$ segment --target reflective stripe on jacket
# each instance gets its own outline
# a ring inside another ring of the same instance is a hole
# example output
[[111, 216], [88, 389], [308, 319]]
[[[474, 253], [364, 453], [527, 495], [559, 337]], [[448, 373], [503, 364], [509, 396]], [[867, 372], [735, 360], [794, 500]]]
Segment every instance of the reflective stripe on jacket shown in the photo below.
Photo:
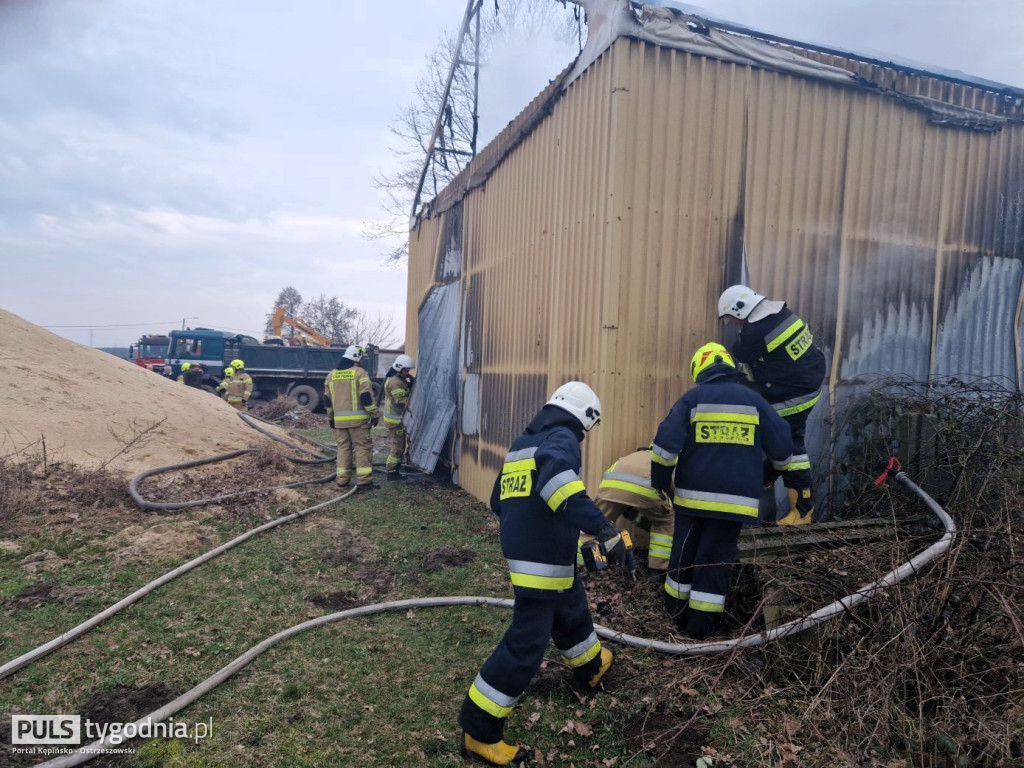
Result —
[[[366, 371], [356, 365], [347, 369], [335, 369], [328, 374], [325, 380], [325, 394], [332, 404], [334, 416], [334, 427], [341, 428], [363, 425], [377, 412], [377, 406], [372, 401], [372, 386]], [[372, 405], [367, 408], [362, 405], [360, 396], [365, 393], [369, 393]]]
[[814, 345], [814, 338], [807, 324], [784, 305], [781, 310], [757, 321], [744, 324], [731, 350], [736, 362], [749, 365], [755, 388], [784, 416], [813, 408], [826, 373], [825, 355]]
[[516, 590], [537, 596], [552, 595], [571, 588], [574, 582], [576, 550], [580, 529], [595, 535], [606, 524], [603, 515], [587, 495], [580, 477], [581, 453], [576, 435], [567, 427], [555, 425], [534, 433], [527, 432], [515, 440], [505, 458], [491, 497], [491, 509], [499, 516], [502, 553], [508, 562], [511, 580]]
[[650, 482], [652, 453], [648, 450], [633, 453], [619, 459], [604, 473], [599, 488], [599, 492], [607, 490], [619, 490], [649, 499], [656, 500], [660, 498], [658, 492], [653, 489]]
[[[234, 403], [246, 402], [247, 398], [246, 395], [247, 387], [245, 381], [233, 376], [222, 381], [222, 386], [225, 386], [226, 398], [227, 402]], [[251, 393], [251, 378], [249, 382], [250, 391]]]
[[763, 397], [730, 376], [701, 383], [678, 400], [657, 430], [651, 461], [661, 464], [676, 463], [674, 504], [677, 511], [691, 516], [735, 521], [756, 520], [763, 481], [762, 451], [777, 465], [786, 466], [794, 450], [789, 426]]
[[248, 401], [253, 394], [254, 384], [252, 377], [245, 371], [237, 372], [231, 377], [232, 382], [241, 382], [243, 386], [241, 389], [240, 395], [244, 401]]
[[407, 381], [398, 373], [386, 379], [384, 386], [385, 401], [383, 415], [384, 422], [389, 425], [401, 425], [402, 417], [408, 405], [410, 394]]

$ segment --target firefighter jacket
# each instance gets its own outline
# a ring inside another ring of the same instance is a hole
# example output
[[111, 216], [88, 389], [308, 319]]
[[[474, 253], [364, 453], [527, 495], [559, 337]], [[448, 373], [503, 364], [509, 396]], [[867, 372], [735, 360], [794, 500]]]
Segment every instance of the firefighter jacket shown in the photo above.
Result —
[[248, 399], [247, 391], [251, 395], [251, 379], [247, 382], [239, 378], [237, 374], [224, 380], [221, 385], [226, 384], [225, 388], [226, 394], [226, 401], [229, 403], [245, 403]]
[[253, 379], [245, 370], [234, 372], [231, 378], [232, 382], [241, 382], [242, 384], [240, 396], [243, 402], [248, 402], [253, 393], [254, 385]]
[[349, 360], [343, 359], [339, 367], [328, 374], [325, 380], [325, 395], [333, 409], [335, 428], [347, 428], [361, 426], [378, 415], [378, 410], [374, 399], [371, 382], [366, 371]]
[[677, 510], [694, 517], [740, 522], [757, 520], [763, 481], [763, 451], [777, 469], [782, 470], [789, 464], [793, 449], [789, 425], [763, 397], [737, 380], [736, 370], [722, 362], [707, 368], [698, 378], [698, 386], [683, 394], [659, 426], [651, 452], [652, 486], [667, 490], [674, 466], [675, 486], [674, 504]]
[[631, 496], [638, 496], [657, 502], [661, 497], [651, 484], [651, 451], [643, 450], [622, 457], [609, 467], [603, 475], [599, 488], [600, 497], [631, 505], [635, 501]]
[[232, 377], [226, 375], [217, 386], [216, 391], [222, 396], [226, 396], [227, 389]]
[[385, 399], [383, 415], [384, 422], [390, 426], [396, 426], [402, 424], [402, 417], [408, 405], [411, 391], [411, 386], [408, 380], [398, 373], [390, 372], [384, 384], [384, 391]]
[[510, 447], [491, 495], [490, 507], [500, 520], [500, 539], [502, 552], [508, 563], [512, 582], [517, 593], [537, 597], [551, 597], [571, 589], [575, 580], [576, 552], [580, 530], [596, 536], [606, 525], [605, 518], [588, 496], [580, 476], [581, 466], [580, 442], [584, 434], [579, 420], [556, 406], [545, 406]]
[[750, 366], [754, 386], [783, 417], [811, 409], [817, 401], [826, 370], [825, 356], [813, 343], [813, 336], [808, 326], [783, 304], [782, 309], [762, 319], [744, 324], [731, 350], [736, 361]]

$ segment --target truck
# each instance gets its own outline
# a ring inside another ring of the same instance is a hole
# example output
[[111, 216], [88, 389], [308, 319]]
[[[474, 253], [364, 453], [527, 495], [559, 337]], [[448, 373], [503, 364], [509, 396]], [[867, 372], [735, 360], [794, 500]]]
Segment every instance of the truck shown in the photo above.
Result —
[[[244, 361], [246, 370], [254, 381], [253, 399], [271, 400], [278, 395], [292, 397], [304, 410], [315, 411], [323, 405], [324, 381], [328, 373], [336, 367], [347, 345], [335, 347], [291, 346], [263, 343], [251, 336], [206, 328], [171, 331], [166, 352], [167, 360], [175, 377], [179, 374], [182, 363], [201, 364], [205, 370], [201, 388], [213, 393], [223, 377], [223, 370], [236, 358]], [[361, 366], [372, 375], [375, 396], [379, 403], [383, 382], [374, 376], [377, 369], [378, 348], [369, 344]]]
[[137, 342], [129, 346], [129, 360], [149, 370], [159, 372], [167, 363], [167, 355], [170, 339], [168, 335], [147, 335], [143, 334]]

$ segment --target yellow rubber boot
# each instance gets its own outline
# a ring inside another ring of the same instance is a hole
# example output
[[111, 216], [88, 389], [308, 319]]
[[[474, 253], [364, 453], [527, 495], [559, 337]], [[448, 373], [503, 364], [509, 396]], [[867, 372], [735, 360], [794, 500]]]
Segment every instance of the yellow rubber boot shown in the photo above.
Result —
[[[791, 488], [787, 488], [790, 504], [790, 510], [786, 516], [776, 522], [778, 526], [795, 526], [811, 524], [813, 515], [813, 507], [809, 507], [806, 514], [802, 514], [799, 507], [804, 506], [809, 501], [811, 493], [811, 489], [804, 489], [801, 491]], [[800, 503], [802, 500], [804, 504]]]
[[600, 652], [601, 665], [598, 671], [587, 683], [590, 688], [596, 688], [604, 676], [611, 667], [614, 661], [614, 654], [610, 649], [602, 645]]
[[462, 750], [464, 755], [473, 755], [493, 765], [501, 766], [518, 764], [523, 765], [528, 759], [528, 751], [523, 747], [508, 744], [502, 740], [491, 744], [480, 742], [463, 732], [463, 745]]

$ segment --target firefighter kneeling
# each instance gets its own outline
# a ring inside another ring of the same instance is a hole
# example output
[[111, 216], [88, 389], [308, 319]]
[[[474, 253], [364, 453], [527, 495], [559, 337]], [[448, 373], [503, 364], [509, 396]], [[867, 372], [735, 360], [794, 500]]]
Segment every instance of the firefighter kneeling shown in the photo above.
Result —
[[528, 750], [503, 741], [505, 722], [540, 666], [551, 640], [584, 690], [595, 690], [614, 661], [613, 653], [597, 638], [584, 590], [574, 566], [580, 529], [597, 537], [607, 561], [626, 566], [630, 556], [618, 530], [608, 522], [587, 495], [581, 476], [580, 441], [600, 420], [600, 401], [587, 384], [575, 381], [560, 386], [509, 449], [491, 495], [490, 508], [500, 519], [500, 545], [509, 567], [515, 595], [512, 624], [471, 685], [460, 712], [459, 723], [463, 729], [463, 750], [497, 766], [527, 760]]

